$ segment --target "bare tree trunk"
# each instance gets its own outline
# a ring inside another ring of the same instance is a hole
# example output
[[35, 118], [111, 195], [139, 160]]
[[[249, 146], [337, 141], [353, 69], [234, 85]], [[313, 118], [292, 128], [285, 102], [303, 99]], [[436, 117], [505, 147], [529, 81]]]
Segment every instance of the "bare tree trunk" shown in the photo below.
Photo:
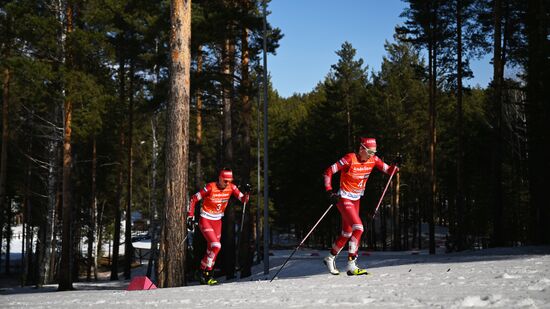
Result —
[[[195, 189], [200, 189], [203, 182], [202, 177], [202, 90], [198, 87], [196, 94], [196, 104], [197, 108], [196, 121], [196, 164], [195, 185]], [[203, 59], [202, 50], [202, 46], [199, 46], [197, 56], [197, 76], [199, 79], [202, 73]]]
[[410, 208], [410, 204], [405, 202], [403, 202], [403, 223], [402, 227], [403, 235], [403, 250], [410, 250], [409, 233], [410, 214], [409, 210]]
[[58, 133], [58, 129], [56, 126], [58, 118], [58, 108], [54, 108], [52, 131], [48, 145], [48, 155], [49, 159], [48, 176], [48, 200], [45, 221], [41, 229], [43, 229], [43, 240], [40, 247], [38, 260], [39, 265], [37, 285], [39, 287], [52, 281], [52, 275], [51, 260], [53, 255], [54, 241], [55, 236], [54, 229], [56, 225], [57, 188], [59, 168]]
[[462, 59], [462, 0], [457, 0], [457, 10], [456, 14], [457, 32], [457, 111], [457, 133], [458, 137], [457, 154], [457, 175], [456, 196], [457, 240], [458, 249], [461, 250], [465, 248], [465, 238], [464, 219], [465, 213], [464, 188], [463, 173], [464, 167], [463, 163], [464, 157], [464, 143], [463, 120], [463, 96], [462, 73], [463, 68]]
[[400, 218], [401, 214], [400, 203], [400, 173], [396, 173], [395, 177], [393, 194], [392, 199], [393, 199], [392, 203], [394, 207], [393, 209], [394, 213], [394, 237], [393, 250], [402, 250], [401, 235], [401, 222]]
[[113, 251], [111, 261], [111, 274], [110, 279], [111, 281], [118, 280], [118, 268], [119, 252], [121, 232], [121, 205], [123, 185], [123, 179], [122, 156], [123, 158], [122, 150], [125, 144], [125, 139], [124, 134], [121, 130], [120, 135], [120, 146], [121, 150], [119, 154], [119, 169], [118, 173], [117, 190], [117, 195], [115, 207], [115, 219], [114, 226], [113, 247]]
[[160, 244], [159, 269], [159, 286], [164, 287], [173, 287], [185, 285], [185, 259], [184, 240], [186, 232], [185, 225], [185, 210], [188, 202], [186, 198], [188, 187], [189, 133], [190, 70], [191, 54], [190, 50], [191, 28], [191, 0], [171, 0], [171, 20], [170, 47], [171, 51], [170, 76], [170, 98], [168, 102], [167, 115], [166, 164], [165, 187], [165, 202], [163, 223]]
[[223, 88], [223, 118], [223, 166], [231, 167], [233, 160], [232, 126], [232, 113], [231, 115], [233, 96], [233, 69], [234, 71], [233, 61], [235, 54], [235, 47], [233, 43], [230, 39], [226, 39], [223, 51], [223, 61], [222, 59], [224, 81]]
[[147, 275], [150, 279], [153, 272], [153, 265], [155, 266], [154, 269], [155, 276], [158, 272], [158, 247], [160, 230], [159, 229], [159, 222], [157, 202], [156, 194], [157, 186], [156, 182], [158, 153], [158, 142], [156, 136], [156, 116], [153, 116], [153, 119], [151, 120], [152, 136], [152, 160], [151, 167], [152, 171], [151, 188], [151, 206], [152, 208], [150, 233], [151, 235], [151, 250], [150, 257], [147, 270]]
[[[224, 79], [223, 90], [223, 115], [224, 119], [223, 126], [223, 158], [222, 162], [225, 167], [232, 167], [233, 162], [232, 121], [233, 87], [233, 80], [235, 49], [234, 43], [231, 38], [226, 38], [223, 50], [222, 62]], [[235, 209], [230, 205], [225, 211], [222, 241], [222, 246], [225, 252], [222, 252], [224, 264], [224, 269], [227, 279], [235, 278], [235, 231], [234, 227], [235, 221]], [[228, 33], [232, 33], [233, 25], [229, 21], [228, 29]]]
[[[123, 151], [125, 144], [124, 126], [120, 125], [120, 142], [119, 165], [119, 172], [117, 189], [117, 197], [115, 215], [115, 227], [113, 239], [113, 253], [111, 263], [111, 273], [110, 280], [118, 280], [118, 269], [119, 251], [121, 235], [121, 209], [123, 185], [123, 170], [122, 166], [123, 162]], [[119, 67], [118, 71], [119, 87], [119, 103], [122, 108], [125, 105], [126, 99], [126, 67], [125, 69], [126, 61], [124, 50], [124, 40], [121, 35], [118, 39], [117, 43], [117, 47]]]
[[[31, 276], [32, 272], [31, 270], [32, 262], [32, 246], [33, 232], [31, 226], [32, 206], [31, 199], [32, 161], [27, 158], [27, 164], [23, 208], [23, 236], [22, 251], [24, 252], [22, 255], [22, 272], [21, 285], [24, 286], [28, 284], [32, 280]], [[31, 134], [27, 149], [27, 156], [32, 158], [33, 144], [33, 138]], [[34, 110], [30, 113], [28, 127], [33, 127]]]
[[346, 106], [346, 112], [347, 132], [347, 150], [351, 152], [353, 148], [352, 143], [352, 135], [351, 110], [351, 105], [349, 96], [346, 94], [344, 94], [344, 98]]
[[[240, 176], [243, 184], [250, 184], [251, 162], [251, 146], [250, 133], [252, 114], [252, 108], [249, 93], [250, 93], [249, 60], [248, 29], [244, 25], [241, 35], [241, 50], [242, 54], [241, 65], [241, 87], [242, 109], [241, 117], [242, 121], [241, 125], [242, 129], [242, 151], [241, 149], [242, 165], [240, 168]], [[241, 268], [240, 277], [242, 278], [251, 276], [251, 271], [253, 254], [251, 244], [251, 236], [253, 231], [250, 205], [247, 205], [244, 216], [244, 222], [240, 222], [242, 233], [238, 235], [240, 244], [239, 253], [240, 261], [238, 262]], [[243, 8], [247, 13], [249, 10], [249, 0], [243, 0]]]
[[[73, 216], [71, 228], [72, 232], [72, 241], [73, 239], [72, 247], [72, 262], [73, 268], [72, 266], [73, 275], [72, 273], [73, 282], [77, 281], [78, 282], [80, 278], [80, 267], [82, 263], [85, 263], [82, 258], [83, 257], [81, 245], [81, 240], [83, 236], [82, 222], [75, 217], [77, 216]], [[79, 199], [73, 199], [73, 205], [72, 214], [80, 214], [80, 208], [83, 202], [82, 196], [80, 196]], [[75, 159], [72, 163], [78, 167], [78, 163]], [[71, 187], [71, 193], [72, 191], [72, 185]]]
[[437, 183], [436, 176], [436, 106], [437, 78], [437, 48], [436, 44], [437, 40], [436, 36], [437, 14], [437, 7], [432, 8], [432, 20], [431, 31], [429, 41], [429, 66], [430, 72], [429, 76], [430, 82], [429, 115], [429, 143], [430, 171], [430, 197], [428, 207], [429, 240], [429, 254], [435, 254], [435, 225], [434, 220], [437, 190], [436, 183]]
[[96, 219], [97, 211], [96, 183], [97, 156], [96, 141], [95, 134], [92, 139], [92, 165], [91, 174], [92, 178], [91, 199], [91, 206], [89, 212], [90, 216], [90, 220], [88, 228], [88, 239], [87, 258], [88, 262], [87, 267], [87, 281], [91, 281], [92, 267], [94, 265], [94, 273], [97, 280], [97, 271], [95, 267], [97, 261], [97, 257], [95, 255], [94, 245], [96, 242], [95, 234], [97, 230], [97, 223]]
[[[72, 242], [71, 228], [72, 220], [72, 207], [70, 191], [70, 187], [72, 163], [72, 148], [71, 143], [72, 129], [71, 125], [72, 117], [72, 102], [66, 94], [64, 105], [64, 135], [63, 158], [63, 222], [62, 243], [61, 266], [62, 271], [60, 271], [58, 291], [73, 290], [73, 285], [71, 256]], [[68, 35], [73, 32], [72, 2], [68, 1], [66, 5], [66, 23], [67, 21], [66, 31]], [[67, 52], [67, 64], [70, 68], [71, 62], [70, 52]]]
[[5, 273], [9, 275], [11, 272], [11, 267], [10, 263], [11, 261], [10, 257], [11, 245], [12, 234], [11, 225], [12, 215], [11, 202], [11, 198], [8, 203], [9, 207], [6, 207], [6, 216], [7, 222], [6, 227], [7, 231], [6, 236], [6, 247], [5, 268]]
[[[52, 246], [50, 262], [50, 271], [48, 275], [51, 281], [53, 281], [57, 278], [59, 278], [58, 272], [60, 265], [60, 258], [58, 255], [58, 245], [59, 239], [57, 235], [61, 235], [62, 227], [62, 205], [63, 201], [62, 190], [62, 168], [58, 168], [56, 176], [56, 187], [55, 212], [52, 224], [52, 230], [53, 234], [52, 239]], [[61, 164], [62, 148], [60, 147], [56, 149], [56, 161]]]
[[93, 263], [94, 271], [94, 280], [98, 281], [98, 259], [101, 257], [102, 249], [103, 225], [103, 216], [104, 212], [105, 200], [102, 201], [101, 209], [96, 212], [96, 230], [95, 232], [97, 236], [94, 242], [94, 259]]
[[[2, 139], [0, 161], [0, 244], [2, 244], [3, 237], [4, 217], [6, 210], [11, 205], [5, 206], [6, 194], [7, 163], [9, 132], [9, 94], [10, 72], [9, 68], [7, 66], [3, 71], [3, 89], [2, 122]], [[2, 248], [0, 248], [1, 253]]]
[[493, 214], [494, 218], [493, 229], [493, 246], [500, 246], [504, 245], [503, 200], [502, 175], [502, 92], [503, 82], [502, 78], [503, 74], [502, 51], [502, 4], [501, 0], [495, 0], [493, 4], [494, 31], [493, 44], [493, 99], [495, 119], [495, 125], [493, 155], [493, 170], [494, 174], [493, 181], [493, 191], [494, 195], [493, 202]]
[[134, 79], [134, 60], [130, 59], [129, 78], [129, 115], [128, 134], [127, 157], [128, 161], [127, 180], [127, 201], [125, 227], [125, 260], [124, 275], [126, 279], [131, 279], [131, 265], [133, 261], [134, 252], [133, 251], [131, 228], [132, 226], [131, 217], [133, 193], [133, 105], [134, 97], [133, 93]]

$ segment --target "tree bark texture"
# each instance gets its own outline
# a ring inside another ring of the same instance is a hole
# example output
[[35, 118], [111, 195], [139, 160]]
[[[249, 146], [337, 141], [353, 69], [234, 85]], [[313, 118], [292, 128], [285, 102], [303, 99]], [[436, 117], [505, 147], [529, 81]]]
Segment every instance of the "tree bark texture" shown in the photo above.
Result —
[[90, 281], [91, 280], [92, 268], [94, 269], [94, 278], [97, 279], [97, 258], [95, 254], [94, 245], [96, 243], [97, 219], [96, 217], [97, 213], [96, 183], [97, 158], [96, 137], [95, 139], [95, 135], [92, 139], [92, 159], [91, 178], [92, 182], [91, 195], [91, 200], [89, 212], [90, 219], [88, 229], [88, 234], [87, 263], [87, 280]]
[[125, 218], [125, 252], [124, 275], [126, 279], [131, 279], [131, 265], [133, 261], [134, 252], [133, 251], [131, 228], [132, 228], [132, 217], [131, 217], [133, 193], [133, 107], [134, 99], [133, 90], [135, 76], [134, 75], [134, 63], [132, 59], [130, 62], [129, 75], [129, 94], [128, 96], [129, 100], [128, 115], [129, 113], [128, 132], [127, 157], [127, 194]]
[[[202, 92], [199, 87], [196, 92], [196, 105], [197, 109], [196, 114], [196, 161], [195, 186], [195, 190], [199, 190], [203, 184], [202, 175]], [[197, 79], [199, 79], [202, 73], [203, 59], [202, 50], [202, 46], [199, 45], [197, 55]]]
[[160, 242], [159, 271], [158, 277], [160, 287], [173, 287], [185, 285], [185, 252], [184, 248], [185, 228], [185, 210], [188, 202], [186, 198], [188, 186], [189, 132], [190, 71], [191, 55], [190, 49], [191, 29], [191, 0], [171, 0], [171, 9], [170, 54], [170, 94], [167, 111], [166, 163], [165, 186], [165, 202], [163, 223]]
[[[63, 210], [62, 215], [63, 219], [61, 264], [60, 265], [62, 271], [59, 272], [59, 284], [58, 291], [73, 290], [72, 265], [71, 261], [72, 253], [72, 204], [71, 200], [70, 187], [72, 163], [72, 148], [71, 144], [72, 130], [72, 111], [73, 107], [72, 102], [67, 93], [66, 94], [64, 105], [64, 131], [63, 154]], [[73, 31], [72, 3], [68, 0], [66, 8], [66, 20], [67, 24], [66, 29], [67, 35], [70, 35]], [[71, 64], [71, 54], [67, 52], [67, 66], [70, 68]], [[71, 50], [66, 48], [67, 51]]]
[[[118, 280], [118, 267], [119, 253], [121, 230], [121, 207], [123, 184], [123, 176], [122, 159], [123, 155], [121, 150], [119, 156], [117, 190], [117, 195], [115, 205], [114, 235], [113, 236], [113, 250], [111, 260], [111, 270], [110, 281]], [[121, 130], [119, 139], [120, 141], [120, 148], [123, 149], [125, 144], [125, 137], [123, 132]]]
[[503, 202], [502, 173], [502, 89], [503, 85], [502, 40], [502, 0], [494, 0], [493, 5], [493, 25], [494, 29], [493, 40], [493, 111], [495, 119], [493, 138], [494, 147], [493, 148], [493, 158], [492, 162], [493, 174], [492, 180], [493, 192], [493, 246], [500, 246], [504, 244]]
[[[234, 71], [235, 45], [233, 40], [229, 37], [225, 39], [222, 58], [224, 80], [223, 87], [223, 115], [224, 119], [223, 124], [223, 166], [233, 168], [233, 130], [232, 117], [234, 89], [233, 77]], [[235, 233], [235, 210], [232, 204], [226, 207], [222, 230], [222, 244], [223, 252], [220, 254], [223, 260], [225, 274], [227, 279], [231, 279], [235, 277], [236, 254]], [[233, 28], [232, 21], [228, 21], [227, 32], [232, 34]]]
[[2, 243], [3, 236], [4, 214], [6, 213], [5, 208], [11, 207], [5, 205], [6, 195], [7, 164], [8, 145], [9, 137], [9, 96], [10, 70], [6, 67], [3, 71], [3, 89], [2, 122], [2, 138], [0, 160], [0, 243]]
[[464, 167], [464, 143], [463, 120], [463, 95], [462, 72], [463, 68], [462, 59], [462, 0], [457, 0], [456, 22], [457, 24], [457, 92], [456, 96], [457, 100], [457, 152], [457, 176], [456, 195], [457, 235], [456, 239], [459, 250], [463, 250], [465, 246], [464, 223], [465, 209], [463, 173]]
[[[241, 82], [242, 114], [241, 112], [242, 144], [241, 153], [242, 163], [240, 170], [241, 183], [246, 184], [250, 183], [251, 163], [251, 147], [250, 132], [252, 117], [252, 108], [249, 93], [250, 93], [249, 60], [248, 31], [245, 25], [241, 31], [241, 48], [242, 52], [241, 65]], [[253, 232], [251, 212], [251, 208], [249, 204], [245, 209], [244, 220], [240, 222], [242, 233], [238, 236], [240, 240], [239, 256], [240, 274], [241, 278], [247, 277], [251, 275], [252, 258], [253, 254], [251, 244], [251, 237]], [[248, 12], [249, 9], [248, 0], [243, 0], [243, 8]]]

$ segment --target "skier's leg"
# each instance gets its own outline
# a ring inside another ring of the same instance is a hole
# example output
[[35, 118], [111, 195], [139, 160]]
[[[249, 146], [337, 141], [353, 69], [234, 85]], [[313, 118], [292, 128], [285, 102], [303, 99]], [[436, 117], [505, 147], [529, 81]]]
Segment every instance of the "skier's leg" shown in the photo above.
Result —
[[212, 269], [215, 263], [218, 254], [221, 249], [221, 244], [220, 240], [221, 238], [222, 224], [222, 220], [217, 220], [212, 222], [212, 226], [216, 237], [216, 241], [212, 244], [212, 250], [214, 254], [211, 268], [209, 269]]
[[352, 234], [350, 238], [349, 245], [348, 259], [347, 272], [348, 275], [357, 275], [368, 274], [366, 270], [358, 267], [356, 263], [361, 236], [363, 232], [364, 228], [361, 220], [359, 216], [359, 209], [360, 201], [359, 200], [355, 201], [349, 201], [346, 214], [349, 221], [350, 221], [352, 228]]
[[352, 227], [342, 212], [341, 208], [343, 207], [343, 199], [340, 199], [337, 206], [342, 216], [342, 229], [340, 234], [334, 242], [330, 251], [329, 255], [324, 259], [324, 263], [328, 268], [329, 272], [334, 275], [338, 275], [339, 273], [335, 263], [336, 257], [345, 245], [346, 242], [348, 241], [352, 234]]
[[201, 217], [199, 222], [199, 226], [203, 235], [207, 242], [207, 247], [205, 255], [201, 261], [201, 265], [200, 267], [203, 273], [202, 272], [201, 284], [213, 284], [217, 283], [212, 277], [212, 269], [214, 265], [215, 261], [217, 255], [220, 250], [221, 246], [220, 240], [221, 220], [209, 220], [205, 218]]
[[352, 223], [349, 219], [348, 212], [345, 207], [346, 207], [346, 201], [350, 201], [349, 200], [341, 198], [337, 204], [337, 208], [341, 214], [342, 220], [341, 224], [342, 226], [341, 233], [334, 242], [330, 253], [335, 256], [339, 253], [348, 241], [352, 235]]
[[360, 199], [355, 201], [347, 201], [347, 205], [346, 210], [347, 210], [346, 215], [351, 225], [351, 235], [349, 243], [349, 247], [348, 258], [357, 258], [358, 252], [361, 236], [364, 230], [362, 222], [359, 216], [359, 207]]

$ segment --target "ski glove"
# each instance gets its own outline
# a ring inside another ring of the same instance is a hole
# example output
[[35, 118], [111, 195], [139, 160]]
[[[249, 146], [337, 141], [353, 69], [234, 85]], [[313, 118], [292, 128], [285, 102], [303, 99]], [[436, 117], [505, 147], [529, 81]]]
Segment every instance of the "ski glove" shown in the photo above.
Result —
[[194, 216], [190, 216], [187, 218], [186, 227], [187, 229], [192, 232], [194, 231], [195, 220]]
[[336, 205], [339, 199], [339, 195], [336, 193], [329, 190], [330, 191], [326, 191], [327, 197], [330, 203]]
[[402, 163], [402, 158], [400, 155], [396, 157], [393, 162], [393, 165], [401, 165]]
[[243, 205], [244, 203], [248, 203], [250, 196], [251, 195], [247, 193], [243, 195], [242, 200]]

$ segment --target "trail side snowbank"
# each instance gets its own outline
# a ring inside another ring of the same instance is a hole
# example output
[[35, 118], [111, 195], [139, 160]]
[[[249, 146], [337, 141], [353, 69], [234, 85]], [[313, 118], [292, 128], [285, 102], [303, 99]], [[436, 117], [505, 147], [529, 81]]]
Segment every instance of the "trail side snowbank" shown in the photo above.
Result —
[[[328, 274], [321, 260], [326, 253], [313, 250], [300, 250], [272, 283], [268, 281], [292, 251], [288, 250], [275, 251], [270, 260], [271, 269], [268, 277], [263, 274], [263, 265], [256, 266], [254, 275], [247, 279], [227, 281], [217, 286], [201, 286], [197, 285], [175, 288], [128, 292], [123, 290], [129, 282], [75, 283], [75, 291], [55, 292], [55, 285], [39, 290], [28, 288], [7, 289], [0, 293], [1, 308], [79, 308], [86, 307], [121, 308], [152, 307], [175, 308], [233, 307], [240, 308], [307, 308], [340, 307], [397, 308], [410, 307], [466, 308], [471, 307], [532, 308], [550, 308], [550, 247], [518, 247], [514, 248], [500, 248], [431, 256], [423, 252], [415, 256], [409, 252], [375, 252], [360, 257], [359, 264], [367, 266], [372, 275], [351, 277], [342, 274], [338, 276]], [[337, 266], [343, 271], [346, 262], [343, 256], [337, 259]]]

